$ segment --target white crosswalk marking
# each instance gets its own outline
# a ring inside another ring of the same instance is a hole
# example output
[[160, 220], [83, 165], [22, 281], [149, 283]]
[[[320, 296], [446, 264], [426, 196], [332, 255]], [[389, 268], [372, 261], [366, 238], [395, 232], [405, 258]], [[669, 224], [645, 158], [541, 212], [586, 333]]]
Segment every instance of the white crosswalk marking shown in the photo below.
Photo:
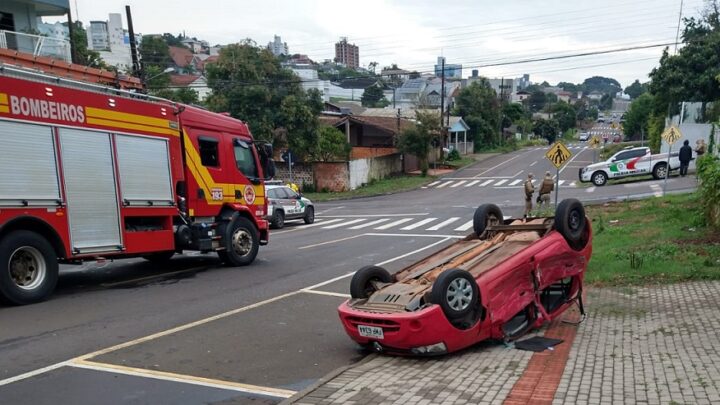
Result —
[[474, 220], [471, 220], [453, 230], [458, 231], [466, 231], [471, 228], [472, 228]]
[[465, 187], [470, 187], [480, 182], [480, 180], [475, 180], [473, 181], [472, 181], [465, 185]]
[[452, 185], [451, 188], [459, 187], [461, 185], [467, 182], [466, 180], [462, 180], [458, 182], [457, 183]]
[[569, 187], [576, 187], [576, 183], [577, 182], [573, 181], [569, 184]]
[[566, 181], [564, 180], [559, 180], [558, 183], [559, 186], [564, 185], [562, 184]]
[[514, 186], [516, 185], [522, 181], [521, 179], [517, 179], [512, 182], [508, 184], [510, 185], [508, 186]]
[[388, 229], [393, 227], [413, 220], [415, 218], [405, 218], [377, 227], [373, 229], [379, 230], [383, 230]]
[[479, 186], [482, 187], [486, 186], [494, 181], [495, 180], [490, 179], [492, 180], [488, 180], [484, 182]]
[[401, 228], [401, 230], [412, 230], [431, 222], [432, 222], [438, 219], [436, 218], [427, 218], [414, 224]]
[[432, 227], [426, 229], [429, 231], [433, 231], [438, 230], [460, 219], [459, 217], [452, 217]]
[[450, 182], [445, 182], [437, 186], [437, 188], [442, 188], [447, 186], [453, 183], [452, 181], [448, 181]]
[[357, 219], [346, 222], [338, 223], [340, 224], [335, 224], [328, 226], [323, 227], [323, 229], [334, 229], [353, 224], [365, 221], [367, 220], [363, 218], [361, 219]]
[[494, 186], [499, 186], [507, 182], [509, 180], [505, 179], [503, 179], [494, 184]]
[[312, 224], [308, 225], [304, 225], [303, 228], [306, 228], [320, 226], [324, 226], [329, 224], [338, 222], [344, 220], [341, 218], [328, 220], [316, 218], [315, 222]]
[[357, 230], [355, 229], [360, 229], [368, 227], [382, 223], [390, 220], [390, 218], [385, 218], [373, 221], [359, 225], [351, 227], [350, 229]]
[[440, 183], [440, 181], [435, 181], [427, 185], [427, 187], [432, 187]]

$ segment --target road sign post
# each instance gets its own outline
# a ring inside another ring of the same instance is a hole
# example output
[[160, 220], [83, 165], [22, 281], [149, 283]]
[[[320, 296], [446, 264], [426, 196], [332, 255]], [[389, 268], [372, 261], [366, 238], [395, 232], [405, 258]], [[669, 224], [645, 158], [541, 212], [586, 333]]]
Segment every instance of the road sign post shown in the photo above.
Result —
[[555, 206], [557, 207], [558, 202], [559, 188], [559, 183], [560, 167], [568, 161], [572, 155], [569, 149], [562, 143], [558, 141], [551, 146], [545, 155], [546, 157], [556, 168]]
[[664, 179], [663, 184], [663, 196], [665, 196], [666, 192], [667, 179], [670, 173], [670, 157], [673, 144], [682, 137], [682, 135], [679, 129], [673, 125], [672, 125], [661, 134], [661, 138], [667, 142], [669, 146], [667, 158], [666, 163], [666, 170]]
[[600, 144], [600, 140], [595, 134], [590, 140], [590, 145], [593, 150], [593, 163], [596, 163], [597, 159], [597, 149]]

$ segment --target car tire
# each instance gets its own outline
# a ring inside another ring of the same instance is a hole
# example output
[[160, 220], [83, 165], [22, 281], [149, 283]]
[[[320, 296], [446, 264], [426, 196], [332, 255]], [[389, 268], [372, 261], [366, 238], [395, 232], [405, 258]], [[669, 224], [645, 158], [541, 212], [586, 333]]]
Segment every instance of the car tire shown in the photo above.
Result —
[[491, 204], [483, 204], [476, 209], [473, 218], [473, 229], [478, 238], [482, 239], [488, 235], [485, 235], [486, 228], [490, 225], [495, 225], [502, 224], [503, 220], [502, 210], [497, 205]]
[[473, 312], [478, 306], [480, 298], [480, 293], [477, 283], [472, 275], [467, 271], [460, 269], [451, 269], [441, 273], [434, 282], [430, 295], [430, 300], [441, 307], [446, 317], [452, 322], [464, 318]]
[[279, 210], [275, 210], [273, 214], [273, 216], [271, 220], [271, 226], [275, 229], [282, 229], [284, 226], [285, 216], [283, 211]]
[[667, 164], [663, 162], [659, 163], [657, 163], [654, 167], [652, 172], [653, 178], [657, 180], [664, 179], [667, 175]]
[[381, 267], [372, 265], [363, 267], [356, 272], [351, 279], [350, 288], [351, 297], [358, 299], [366, 299], [377, 290], [372, 283], [377, 282], [388, 283], [392, 282], [392, 277], [388, 271]]
[[607, 174], [602, 171], [598, 171], [594, 173], [593, 174], [591, 178], [592, 183], [596, 186], [604, 186], [607, 182]]
[[258, 231], [252, 222], [248, 219], [239, 215], [232, 222], [226, 221], [220, 224], [219, 233], [222, 237], [222, 244], [224, 250], [218, 251], [218, 255], [225, 265], [230, 266], [243, 266], [251, 264], [257, 255], [259, 248], [259, 242]]
[[21, 305], [35, 303], [46, 299], [52, 292], [57, 284], [59, 267], [56, 253], [52, 245], [42, 236], [34, 232], [22, 230], [10, 232], [0, 243], [0, 262], [2, 266], [0, 270], [0, 296], [10, 304]]
[[580, 250], [584, 248], [587, 243], [587, 221], [582, 203], [576, 199], [564, 199], [557, 207], [555, 212], [554, 227], [560, 233], [571, 247], [575, 250]]
[[165, 252], [161, 252], [143, 255], [142, 258], [152, 263], [161, 264], [166, 263], [171, 260], [171, 258], [175, 255], [175, 251], [167, 251]]
[[305, 214], [303, 219], [305, 223], [306, 224], [310, 224], [314, 223], [315, 217], [314, 211], [314, 207], [309, 205], [306, 209]]

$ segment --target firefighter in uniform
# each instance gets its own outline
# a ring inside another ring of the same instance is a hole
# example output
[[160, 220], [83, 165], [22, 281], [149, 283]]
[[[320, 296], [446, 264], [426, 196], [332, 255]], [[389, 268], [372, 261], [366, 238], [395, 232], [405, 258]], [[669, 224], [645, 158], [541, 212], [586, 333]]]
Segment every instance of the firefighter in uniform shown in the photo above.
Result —
[[533, 183], [532, 185], [533, 174], [528, 172], [528, 178], [524, 184], [525, 200], [525, 205], [524, 218], [528, 217], [532, 208], [532, 196], [535, 190]]
[[550, 205], [550, 198], [551, 194], [554, 189], [554, 182], [551, 174], [548, 170], [546, 173], [539, 191], [539, 194], [537, 202], [539, 207], [543, 206], [548, 209]]

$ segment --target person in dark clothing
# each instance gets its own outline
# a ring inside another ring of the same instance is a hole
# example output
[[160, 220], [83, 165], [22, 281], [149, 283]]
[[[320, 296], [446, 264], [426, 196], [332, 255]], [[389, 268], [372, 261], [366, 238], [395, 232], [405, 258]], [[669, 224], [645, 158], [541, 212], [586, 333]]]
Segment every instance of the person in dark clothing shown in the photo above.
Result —
[[684, 177], [687, 175], [688, 168], [690, 161], [692, 158], [692, 149], [689, 145], [689, 140], [685, 140], [682, 147], [681, 146], [679, 154], [680, 166], [680, 175]]

